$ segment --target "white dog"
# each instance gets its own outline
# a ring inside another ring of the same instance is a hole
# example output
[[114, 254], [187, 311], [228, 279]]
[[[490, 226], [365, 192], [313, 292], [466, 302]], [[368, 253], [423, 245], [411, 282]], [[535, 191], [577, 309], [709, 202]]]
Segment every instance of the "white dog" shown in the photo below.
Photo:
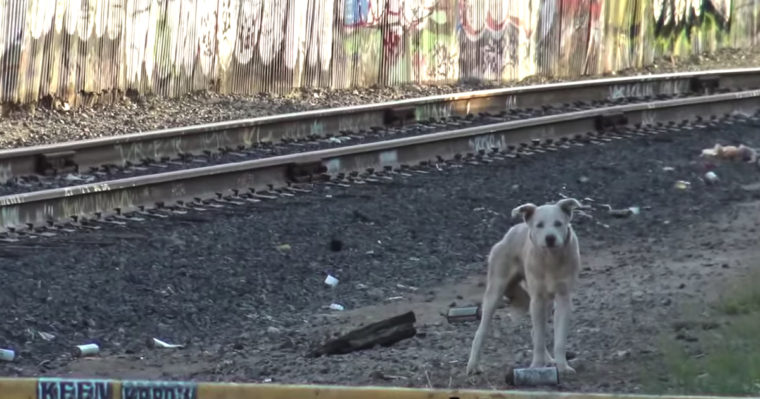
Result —
[[[467, 374], [474, 372], [477, 366], [484, 338], [499, 300], [504, 293], [515, 303], [521, 301], [526, 302], [529, 295], [529, 308], [532, 324], [533, 353], [531, 367], [542, 367], [554, 363], [559, 371], [565, 373], [575, 373], [566, 360], [566, 340], [571, 309], [571, 294], [575, 287], [580, 263], [578, 240], [570, 224], [573, 210], [581, 205], [576, 199], [568, 198], [553, 204], [538, 206], [530, 203], [519, 206], [512, 211], [512, 217], [522, 214], [524, 222], [513, 226], [500, 241], [492, 247], [488, 260], [487, 282], [482, 307], [482, 318], [474, 338], [467, 367]], [[554, 360], [546, 349], [546, 333], [552, 298], [554, 302]], [[523, 278], [526, 282], [528, 293], [519, 285]]]

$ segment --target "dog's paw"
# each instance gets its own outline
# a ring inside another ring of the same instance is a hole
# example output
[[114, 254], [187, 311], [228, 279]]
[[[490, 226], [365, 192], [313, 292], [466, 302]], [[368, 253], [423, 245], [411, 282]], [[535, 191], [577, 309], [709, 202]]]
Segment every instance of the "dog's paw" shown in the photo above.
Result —
[[466, 368], [466, 375], [469, 376], [476, 374], [480, 374], [482, 372], [482, 368], [480, 366], [470, 363], [469, 362]]
[[548, 363], [545, 361], [534, 361], [533, 360], [528, 368], [541, 368], [546, 367]]
[[554, 359], [548, 351], [547, 349], [545, 356], [546, 358], [546, 365], [549, 366], [550, 366], [556, 363]]
[[564, 364], [557, 364], [556, 367], [559, 373], [567, 375], [577, 374], [576, 373], [575, 369], [570, 366], [570, 365], [566, 363]]

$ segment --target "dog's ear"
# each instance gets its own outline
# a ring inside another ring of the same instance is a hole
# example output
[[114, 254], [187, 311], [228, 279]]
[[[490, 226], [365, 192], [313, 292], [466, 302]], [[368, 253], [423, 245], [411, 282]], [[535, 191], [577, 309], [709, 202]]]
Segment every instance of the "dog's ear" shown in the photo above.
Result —
[[571, 219], [573, 210], [582, 206], [580, 202], [573, 198], [567, 198], [559, 201], [555, 204]]
[[536, 205], [532, 203], [527, 203], [517, 207], [512, 210], [511, 214], [513, 218], [521, 214], [522, 214], [524, 221], [528, 222], [533, 215], [536, 209]]

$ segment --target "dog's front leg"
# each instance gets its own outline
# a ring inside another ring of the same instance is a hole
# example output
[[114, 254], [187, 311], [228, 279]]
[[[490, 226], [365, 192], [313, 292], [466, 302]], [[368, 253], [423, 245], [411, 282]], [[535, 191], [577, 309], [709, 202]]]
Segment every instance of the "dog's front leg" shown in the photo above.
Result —
[[530, 306], [530, 312], [532, 324], [533, 358], [530, 368], [543, 367], [547, 366], [548, 360], [546, 357], [547, 352], [546, 345], [547, 310], [546, 299], [541, 295], [536, 295], [531, 297]]
[[[552, 316], [553, 301], [550, 299], [545, 301], [546, 307], [546, 314], [547, 326]], [[551, 355], [547, 347], [546, 349], [546, 358], [547, 364], [551, 364], [554, 363], [554, 359]]]
[[507, 283], [506, 279], [496, 277], [492, 280], [488, 281], [482, 304], [482, 309], [481, 320], [472, 343], [471, 351], [465, 373], [469, 375], [475, 372], [479, 361], [480, 354], [484, 339], [488, 332], [491, 320], [494, 314], [498, 302], [506, 287]]
[[571, 310], [571, 299], [569, 294], [565, 293], [566, 294], [556, 295], [555, 300], [554, 327], [554, 356], [557, 368], [560, 372], [575, 373], [575, 370], [569, 366], [566, 357], [566, 341], [569, 325], [569, 321]]

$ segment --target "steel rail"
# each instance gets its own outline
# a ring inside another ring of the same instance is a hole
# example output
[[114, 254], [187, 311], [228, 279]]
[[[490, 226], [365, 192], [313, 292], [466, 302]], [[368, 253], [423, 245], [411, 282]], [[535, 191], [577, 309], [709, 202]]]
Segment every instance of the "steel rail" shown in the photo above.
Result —
[[450, 131], [384, 141], [205, 167], [120, 179], [116, 180], [5, 196], [0, 197], [0, 231], [27, 226], [37, 226], [50, 221], [60, 221], [72, 217], [105, 216], [132, 211], [141, 206], [153, 206], [161, 202], [207, 199], [248, 190], [252, 191], [285, 186], [298, 175], [331, 175], [372, 169], [397, 168], [402, 165], [415, 165], [429, 160], [454, 158], [459, 154], [472, 154], [506, 149], [516, 145], [570, 137], [607, 127], [620, 127], [668, 122], [696, 121], [707, 115], [751, 114], [760, 109], [760, 90], [746, 91], [609, 107], [493, 124]]
[[717, 70], [589, 80], [448, 94], [357, 106], [317, 110], [129, 134], [71, 142], [4, 150], [0, 150], [0, 183], [15, 177], [44, 173], [52, 171], [82, 170], [108, 165], [127, 165], [176, 157], [180, 154], [200, 154], [206, 151], [243, 148], [262, 142], [270, 142], [351, 131], [451, 116], [463, 116], [469, 113], [498, 112], [513, 108], [524, 108], [561, 103], [691, 93], [714, 93], [718, 91], [760, 88], [760, 68]]

